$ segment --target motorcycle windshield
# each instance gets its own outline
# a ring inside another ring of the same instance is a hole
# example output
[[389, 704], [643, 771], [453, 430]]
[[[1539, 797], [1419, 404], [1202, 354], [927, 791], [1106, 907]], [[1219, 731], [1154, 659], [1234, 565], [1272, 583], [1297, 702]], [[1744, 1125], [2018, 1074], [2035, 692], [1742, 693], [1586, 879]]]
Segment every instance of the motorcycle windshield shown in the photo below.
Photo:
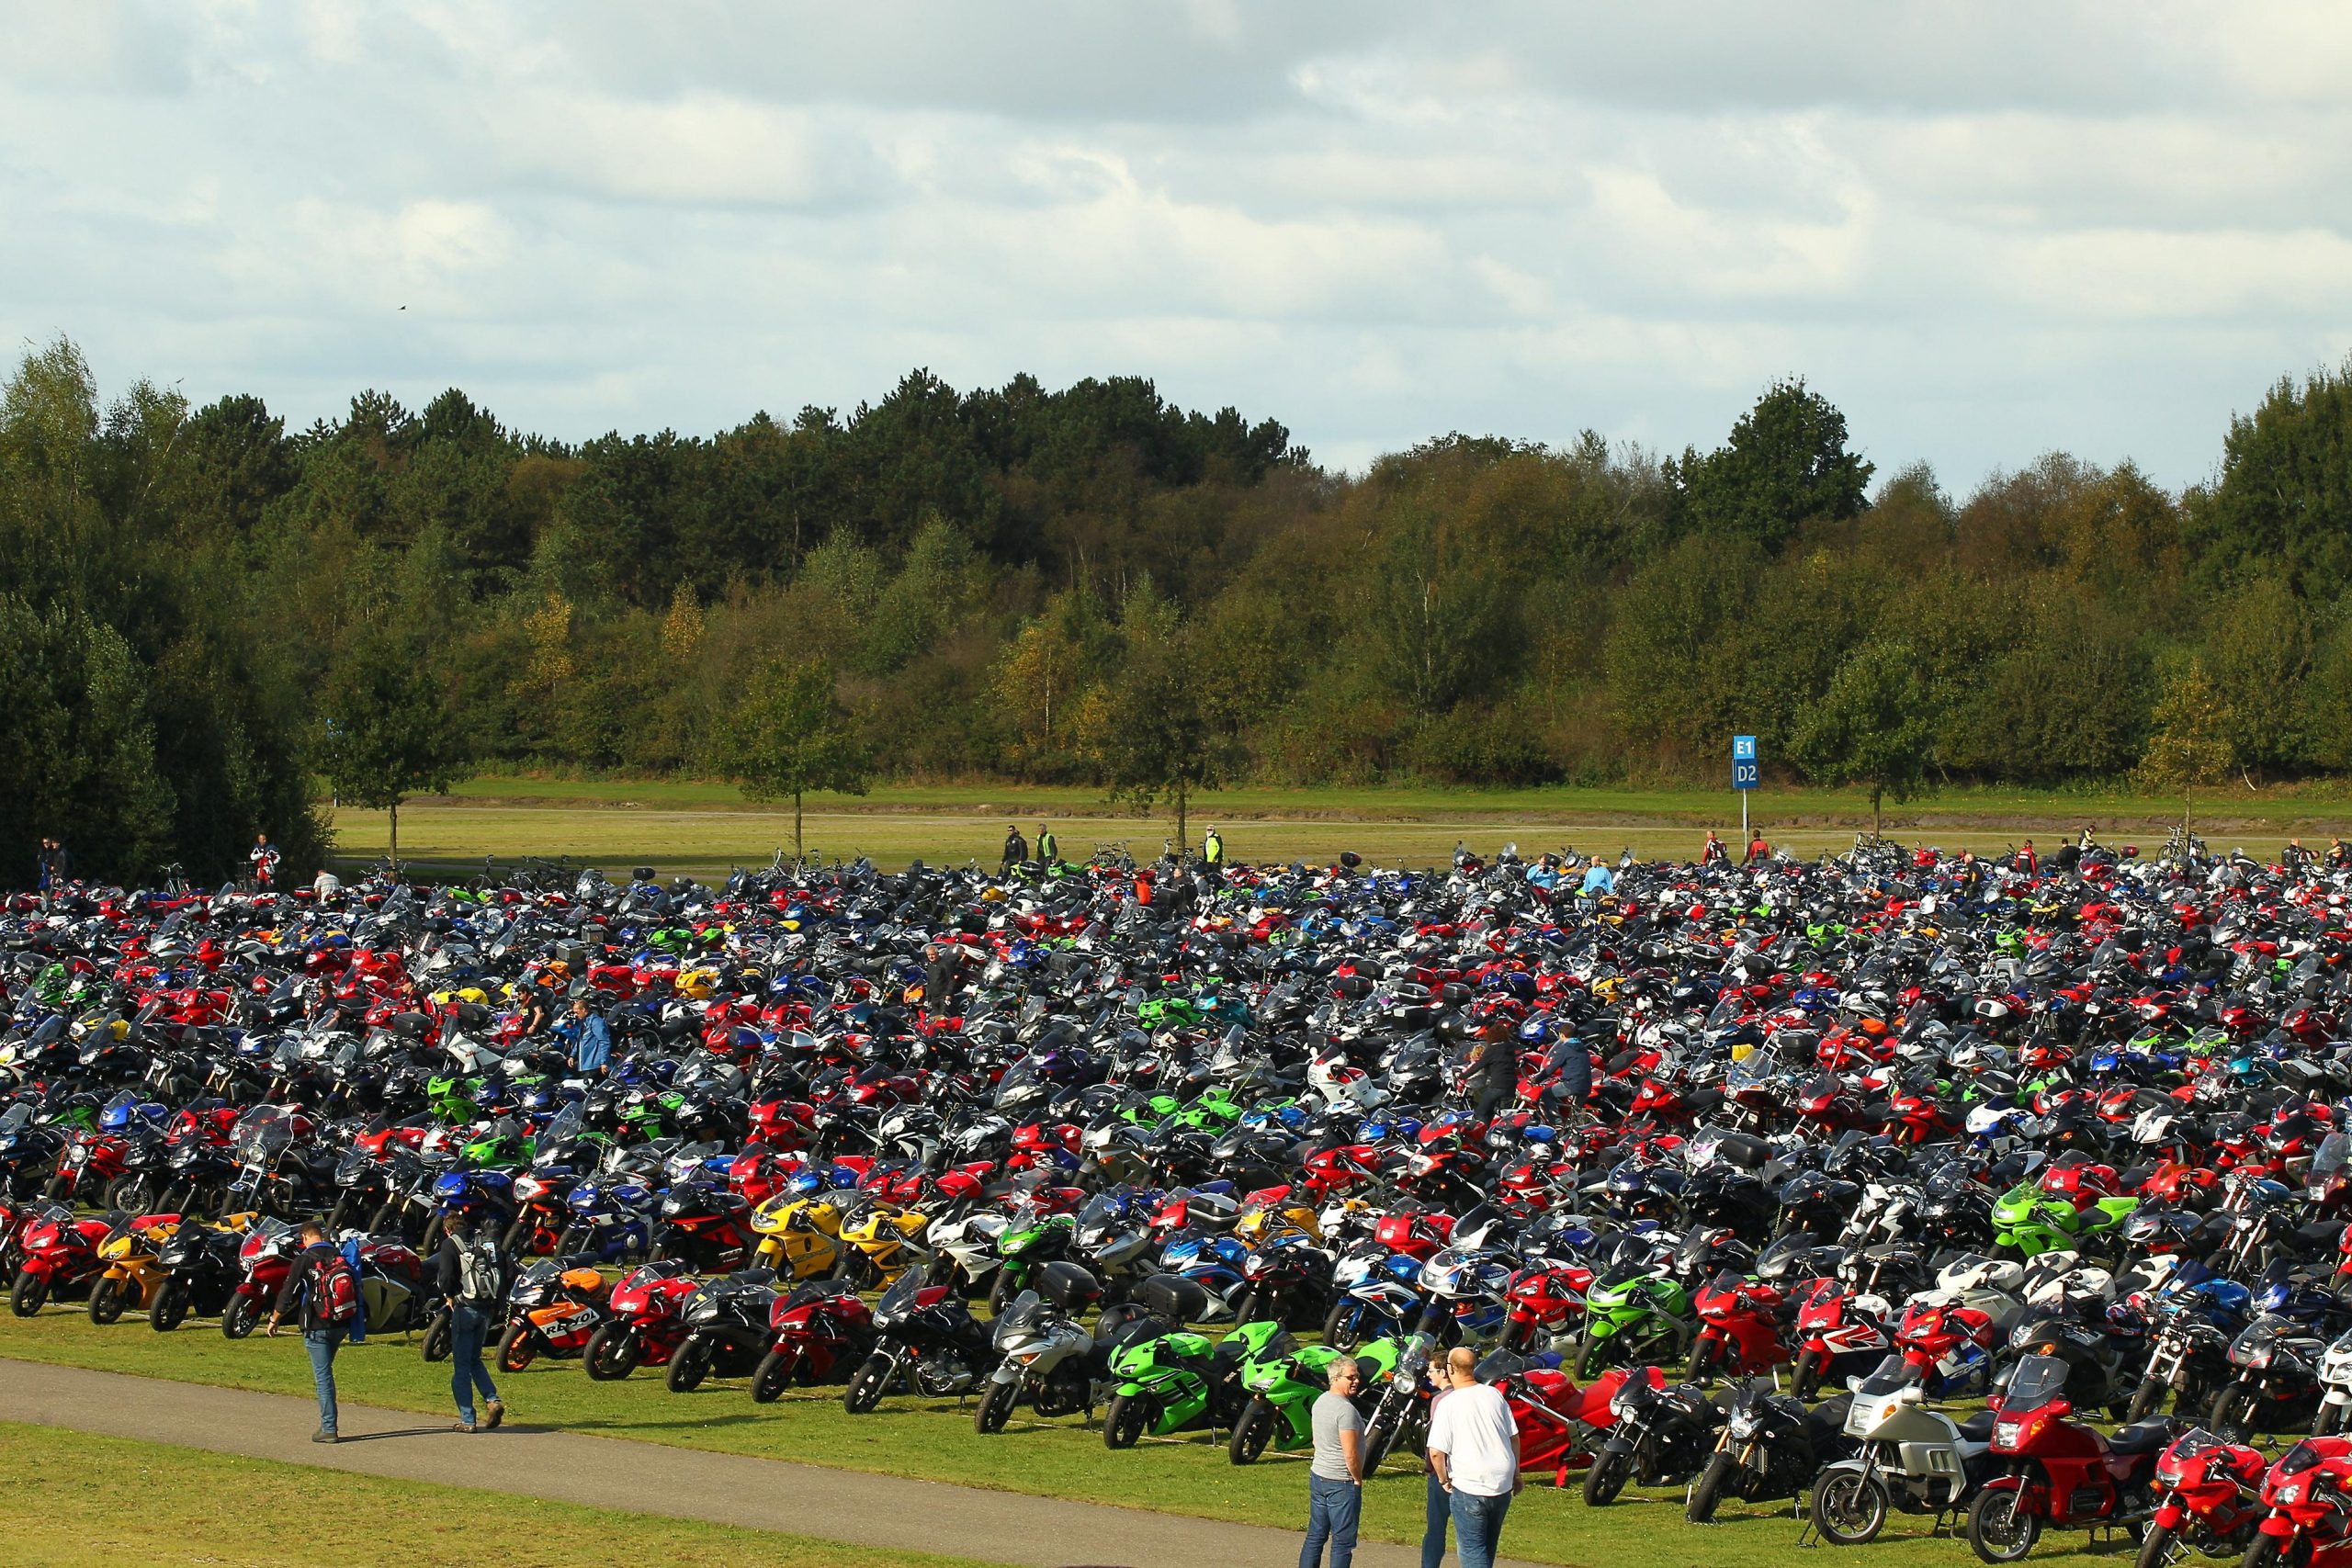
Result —
[[2042, 1407], [2063, 1397], [2067, 1375], [2066, 1363], [2053, 1357], [2035, 1355], [2023, 1358], [2015, 1368], [2001, 1403], [2003, 1410], [2021, 1414]]
[[2333, 1132], [2324, 1138], [2314, 1155], [2310, 1178], [2311, 1182], [2314, 1185], [2323, 1183], [2338, 1169], [2352, 1162], [2352, 1136], [2341, 1132]]
[[1889, 1356], [1874, 1370], [1860, 1381], [1855, 1389], [1856, 1395], [1866, 1398], [1883, 1397], [1919, 1384], [1924, 1380], [1921, 1370], [1909, 1364], [1901, 1356]]
[[292, 1129], [282, 1108], [265, 1106], [250, 1111], [238, 1122], [232, 1144], [239, 1158], [249, 1163], [264, 1161], [273, 1157], [290, 1143]]
[[882, 1295], [876, 1304], [875, 1314], [878, 1317], [905, 1312], [912, 1307], [922, 1282], [921, 1271], [909, 1269]]
[[1035, 1329], [1046, 1318], [1046, 1305], [1038, 1292], [1024, 1290], [1018, 1294], [997, 1321], [997, 1340], [1000, 1345], [1015, 1336], [1028, 1333]]

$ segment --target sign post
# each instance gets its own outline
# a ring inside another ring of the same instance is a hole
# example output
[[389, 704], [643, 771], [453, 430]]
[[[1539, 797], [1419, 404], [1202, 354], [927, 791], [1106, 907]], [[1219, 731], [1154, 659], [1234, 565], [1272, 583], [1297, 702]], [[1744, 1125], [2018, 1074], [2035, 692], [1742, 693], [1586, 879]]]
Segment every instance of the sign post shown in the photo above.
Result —
[[1748, 794], [1758, 786], [1759, 775], [1755, 736], [1736, 734], [1733, 739], [1733, 787], [1739, 796], [1742, 811], [1742, 848], [1750, 840], [1748, 815]]

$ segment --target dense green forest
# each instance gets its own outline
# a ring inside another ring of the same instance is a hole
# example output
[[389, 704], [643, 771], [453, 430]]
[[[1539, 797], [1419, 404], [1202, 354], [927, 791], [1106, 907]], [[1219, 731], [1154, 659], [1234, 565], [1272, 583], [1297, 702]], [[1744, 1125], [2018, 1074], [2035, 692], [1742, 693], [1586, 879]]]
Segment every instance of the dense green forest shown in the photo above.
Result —
[[63, 341], [26, 356], [0, 403], [0, 857], [19, 880], [42, 833], [63, 833], [86, 874], [138, 877], [168, 859], [217, 874], [266, 826], [301, 865], [322, 848], [307, 784], [322, 768], [355, 797], [427, 786], [464, 766], [734, 773], [789, 795], [791, 756], [746, 740], [763, 713], [828, 728], [810, 783], [980, 777], [1090, 782], [1135, 799], [1227, 780], [1526, 782], [1714, 778], [1731, 730], [1756, 732], [1774, 769], [1905, 795], [1952, 779], [2052, 784], [2135, 774], [2170, 786], [2352, 770], [2352, 367], [2279, 385], [2226, 432], [2211, 484], [2171, 494], [2137, 472], [2047, 454], [1954, 495], [1923, 467], [1873, 467], [1850, 449], [1843, 414], [1797, 381], [1771, 387], [1719, 445], [1665, 457], [1587, 435], [1564, 447], [1453, 434], [1378, 460], [1361, 477], [1327, 472], [1274, 420], [1178, 410], [1135, 377], [959, 392], [922, 370], [849, 415], [814, 407], [706, 436], [610, 434], [575, 446], [511, 430], [454, 389], [418, 412], [368, 391], [341, 419], [294, 431], [250, 395], [197, 407], [143, 380], [103, 405], [88, 365]]

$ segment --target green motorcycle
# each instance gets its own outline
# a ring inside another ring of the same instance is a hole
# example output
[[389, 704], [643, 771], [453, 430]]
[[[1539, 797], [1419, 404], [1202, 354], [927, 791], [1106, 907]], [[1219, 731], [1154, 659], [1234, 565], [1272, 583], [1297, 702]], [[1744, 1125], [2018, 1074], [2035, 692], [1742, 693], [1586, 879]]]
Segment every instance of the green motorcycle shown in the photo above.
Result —
[[[1312, 1443], [1312, 1407], [1317, 1398], [1329, 1388], [1329, 1368], [1347, 1353], [1321, 1345], [1300, 1346], [1286, 1332], [1270, 1340], [1261, 1353], [1244, 1363], [1239, 1378], [1248, 1398], [1235, 1419], [1227, 1448], [1229, 1461], [1236, 1465], [1256, 1462], [1270, 1444], [1278, 1451], [1288, 1452]], [[1352, 1355], [1363, 1376], [1355, 1401], [1368, 1414], [1380, 1388], [1395, 1372], [1405, 1346], [1398, 1339], [1384, 1338], [1363, 1346]]]
[[1996, 1258], [2019, 1255], [2029, 1258], [2053, 1251], [2101, 1252], [2112, 1250], [2123, 1225], [2139, 1205], [2137, 1198], [2107, 1196], [2078, 1211], [2068, 1198], [2045, 1193], [2030, 1179], [2013, 1187], [1994, 1203], [1991, 1210]]
[[1687, 1358], [1697, 1325], [1687, 1290], [1657, 1268], [1639, 1267], [1612, 1273], [1594, 1282], [1586, 1297], [1586, 1328], [1577, 1354], [1574, 1375], [1579, 1381], [1614, 1365], [1676, 1364]]
[[1231, 1426], [1244, 1399], [1239, 1370], [1284, 1330], [1275, 1323], [1242, 1324], [1215, 1346], [1203, 1335], [1180, 1331], [1157, 1336], [1113, 1353], [1109, 1368], [1114, 1392], [1105, 1409], [1103, 1434], [1106, 1446], [1115, 1450], [1133, 1447], [1144, 1435], [1165, 1436], [1200, 1425]]
[[989, 1294], [989, 1312], [997, 1314], [1030, 1284], [1036, 1271], [1046, 1264], [1068, 1258], [1075, 1231], [1076, 1216], [1066, 1213], [1038, 1216], [1024, 1225], [1008, 1226], [996, 1244], [1000, 1260]]

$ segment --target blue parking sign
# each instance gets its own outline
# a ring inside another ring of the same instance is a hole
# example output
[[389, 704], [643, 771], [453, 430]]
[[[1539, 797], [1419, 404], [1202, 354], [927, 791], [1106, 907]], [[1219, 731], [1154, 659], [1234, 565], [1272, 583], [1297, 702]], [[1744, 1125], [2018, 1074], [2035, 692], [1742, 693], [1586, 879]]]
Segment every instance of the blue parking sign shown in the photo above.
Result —
[[1759, 774], [1755, 736], [1738, 735], [1733, 738], [1733, 784], [1736, 790], [1749, 790], [1758, 787]]

